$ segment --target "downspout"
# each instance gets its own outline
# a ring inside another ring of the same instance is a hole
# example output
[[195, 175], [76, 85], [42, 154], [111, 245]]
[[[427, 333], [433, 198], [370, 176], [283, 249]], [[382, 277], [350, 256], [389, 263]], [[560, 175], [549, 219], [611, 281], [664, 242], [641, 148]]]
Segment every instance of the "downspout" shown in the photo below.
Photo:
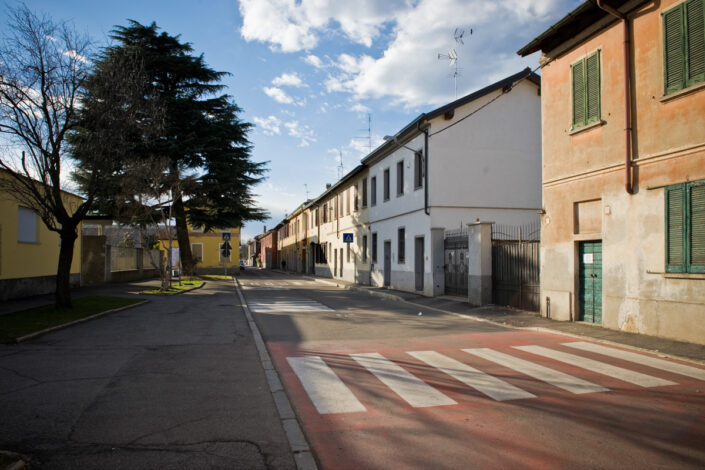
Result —
[[625, 189], [628, 194], [633, 194], [631, 163], [631, 86], [630, 65], [631, 61], [630, 52], [630, 35], [627, 15], [621, 13], [615, 9], [603, 3], [603, 0], [597, 0], [597, 6], [604, 11], [621, 20], [623, 26], [624, 44], [624, 62], [625, 84]]
[[424, 133], [424, 212], [426, 215], [430, 215], [429, 200], [429, 194], [428, 183], [429, 181], [428, 172], [429, 140], [428, 127], [422, 128], [421, 125], [421, 120], [417, 124], [417, 128], [419, 131]]

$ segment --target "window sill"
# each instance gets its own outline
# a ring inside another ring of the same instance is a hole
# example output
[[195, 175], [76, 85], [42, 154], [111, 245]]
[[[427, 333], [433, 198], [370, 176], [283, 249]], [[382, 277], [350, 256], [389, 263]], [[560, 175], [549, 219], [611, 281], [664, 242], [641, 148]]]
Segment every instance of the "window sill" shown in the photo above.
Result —
[[424, 188], [423, 187], [422, 185], [420, 186], [416, 186], [414, 189], [414, 191], [416, 191]]
[[680, 97], [700, 90], [705, 89], [705, 82], [697, 84], [673, 93], [667, 95], [663, 95], [659, 100], [659, 102], [667, 102]]
[[606, 121], [602, 120], [597, 121], [581, 127], [572, 129], [569, 133], [571, 136], [597, 127], [601, 127], [601, 126], [606, 124]]
[[680, 279], [701, 280], [705, 280], [705, 273], [674, 273], [662, 272], [648, 271], [647, 269], [647, 274], [652, 274], [661, 275], [665, 278], [670, 279]]

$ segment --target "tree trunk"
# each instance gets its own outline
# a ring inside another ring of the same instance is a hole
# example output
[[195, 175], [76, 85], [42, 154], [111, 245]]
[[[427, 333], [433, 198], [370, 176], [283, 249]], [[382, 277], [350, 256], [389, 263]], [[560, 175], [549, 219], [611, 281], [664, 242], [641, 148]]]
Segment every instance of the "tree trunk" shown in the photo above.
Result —
[[183, 200], [181, 194], [174, 199], [173, 206], [177, 239], [179, 247], [179, 251], [181, 264], [184, 274], [190, 276], [195, 275], [195, 265], [190, 247], [190, 242], [186, 217], [185, 209], [183, 204]]
[[77, 226], [66, 226], [65, 224], [59, 233], [61, 242], [60, 247], [59, 258], [56, 281], [55, 302], [56, 308], [72, 308], [70, 285], [71, 267], [73, 259], [75, 241], [78, 237], [77, 232]]

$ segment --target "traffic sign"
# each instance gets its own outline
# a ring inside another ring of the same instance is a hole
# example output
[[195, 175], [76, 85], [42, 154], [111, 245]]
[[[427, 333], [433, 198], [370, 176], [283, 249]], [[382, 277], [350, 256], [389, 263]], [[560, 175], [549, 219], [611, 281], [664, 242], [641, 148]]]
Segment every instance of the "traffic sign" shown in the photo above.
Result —
[[227, 241], [231, 240], [231, 233], [229, 232], [224, 232], [220, 235], [222, 235], [222, 239], [223, 241]]
[[343, 242], [346, 243], [353, 243], [353, 233], [343, 233]]

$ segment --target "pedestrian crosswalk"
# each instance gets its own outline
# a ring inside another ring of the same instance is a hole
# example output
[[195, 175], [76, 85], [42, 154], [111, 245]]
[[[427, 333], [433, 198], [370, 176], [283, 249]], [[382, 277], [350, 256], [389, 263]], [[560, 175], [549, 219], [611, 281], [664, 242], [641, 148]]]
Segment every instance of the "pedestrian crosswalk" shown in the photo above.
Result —
[[[481, 359], [475, 367], [436, 351], [405, 351], [407, 355], [417, 360], [421, 366], [428, 366], [496, 401], [540, 398], [534, 394], [480, 369], [484, 367], [494, 368], [498, 365], [548, 384], [559, 389], [576, 395], [609, 392], [610, 389], [598, 383], [601, 375], [646, 388], [677, 385], [674, 381], [632, 370], [588, 357], [538, 345], [512, 346], [508, 353], [489, 348], [470, 348], [460, 350], [466, 353], [469, 361], [478, 362], [472, 357]], [[357, 397], [355, 390], [365, 386], [363, 377], [347, 385], [319, 355], [298, 357], [287, 357], [287, 361], [319, 414], [333, 414], [363, 412], [368, 409]], [[418, 377], [401, 365], [377, 352], [349, 354], [351, 359], [388, 388], [397, 396], [413, 408], [458, 405], [455, 399]], [[578, 341], [560, 344], [579, 351], [633, 363], [653, 369], [705, 381], [705, 369], [677, 363], [654, 357], [592, 343]], [[589, 371], [598, 376], [589, 381], [556, 369], [566, 363], [575, 368]], [[556, 364], [550, 367], [533, 362], [534, 356], [554, 360]]]
[[319, 302], [312, 300], [297, 300], [275, 299], [259, 299], [247, 302], [250, 310], [257, 313], [272, 313], [295, 312], [309, 312], [332, 311], [334, 310]]

